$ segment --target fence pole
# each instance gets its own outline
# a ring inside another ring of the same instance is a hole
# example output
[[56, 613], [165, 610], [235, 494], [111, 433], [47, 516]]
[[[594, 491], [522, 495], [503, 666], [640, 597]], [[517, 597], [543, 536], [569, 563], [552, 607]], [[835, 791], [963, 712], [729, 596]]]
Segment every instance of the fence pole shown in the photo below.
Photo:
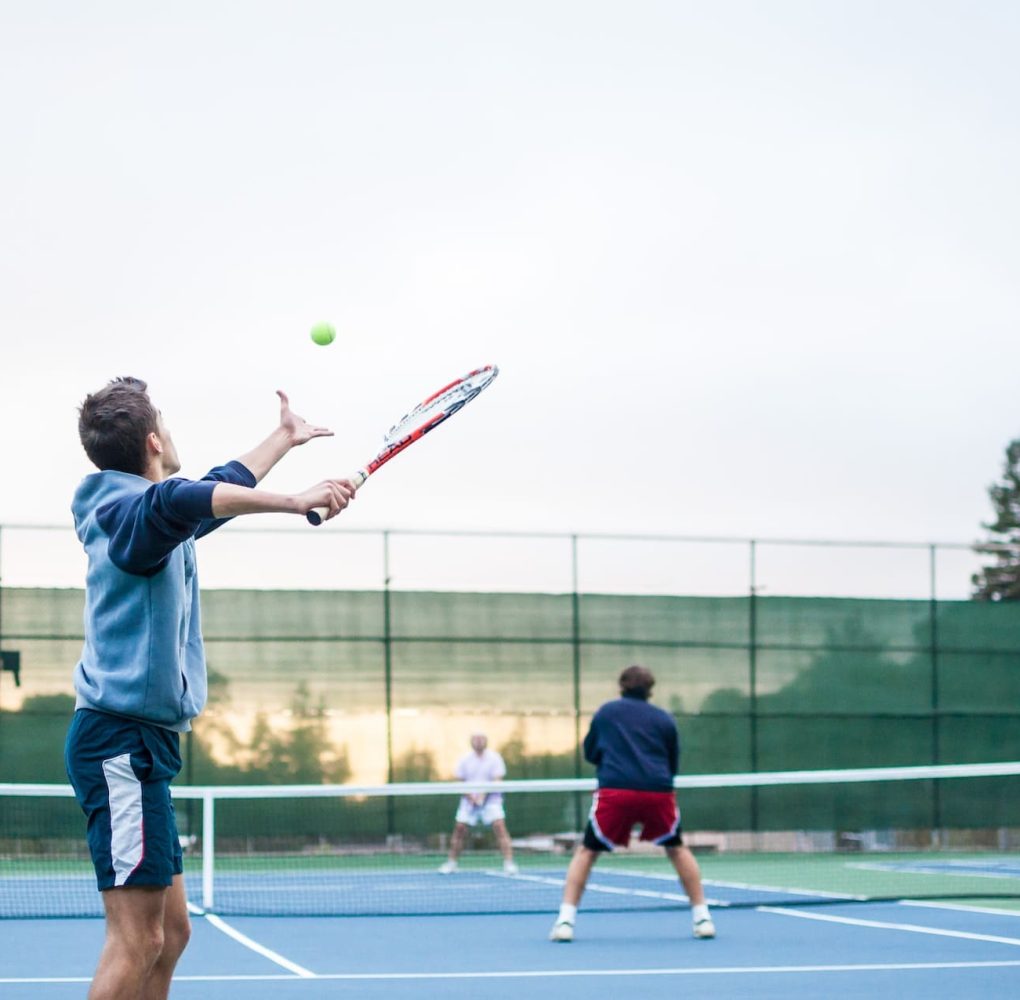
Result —
[[[931, 764], [941, 764], [940, 699], [939, 680], [938, 633], [937, 546], [932, 543], [929, 547], [929, 595], [930, 690], [931, 730]], [[941, 801], [941, 783], [936, 779], [933, 783], [932, 808], [932, 837], [934, 846], [938, 846], [941, 839], [942, 816]]]
[[[757, 676], [757, 589], [756, 564], [757, 544], [752, 538], [749, 542], [749, 610], [748, 631], [749, 667], [749, 708], [750, 768], [753, 773], [759, 771], [758, 733]], [[751, 831], [756, 834], [759, 828], [759, 801], [758, 786], [753, 786], [751, 790]]]
[[[571, 580], [572, 608], [572, 675], [574, 734], [574, 778], [580, 777], [582, 761], [581, 754], [581, 672], [579, 578], [578, 559], [578, 535], [571, 534], [571, 557], [572, 561]], [[580, 794], [574, 794], [575, 828], [580, 830], [582, 811]]]
[[[3, 584], [3, 559], [2, 536], [3, 529], [0, 525], [0, 651], [3, 647], [3, 597], [4, 591]], [[2, 682], [2, 662], [0, 662], [0, 682]]]

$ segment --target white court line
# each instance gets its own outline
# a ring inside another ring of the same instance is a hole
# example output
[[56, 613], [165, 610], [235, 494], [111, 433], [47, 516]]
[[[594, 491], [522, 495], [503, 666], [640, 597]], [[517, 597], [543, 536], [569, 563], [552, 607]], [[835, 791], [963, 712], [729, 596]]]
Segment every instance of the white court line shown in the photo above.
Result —
[[[725, 881], [703, 878], [703, 885], [708, 886], [743, 889], [771, 893], [781, 893], [793, 895], [814, 896], [852, 902], [869, 902], [869, 896], [851, 894], [760, 885], [752, 883]], [[1012, 910], [955, 903], [906, 899], [896, 900], [898, 905], [937, 908], [953, 910], [1020, 917], [1020, 910]], [[626, 874], [630, 876], [647, 879], [676, 881], [671, 875], [632, 870], [624, 868], [612, 868], [608, 871]], [[732, 901], [714, 901], [714, 905], [718, 907], [732, 906]], [[850, 867], [866, 867], [862, 863]]]
[[316, 974], [255, 941], [231, 926], [214, 914], [208, 913], [191, 903], [187, 903], [188, 909], [193, 915], [202, 917], [213, 926], [239, 943], [276, 964], [302, 978], [315, 978]]
[[[787, 895], [863, 902], [868, 900], [867, 896], [806, 889], [758, 885], [749, 883], [703, 879], [703, 884], [707, 886], [755, 891], [774, 895]], [[589, 882], [585, 891], [591, 891], [666, 899], [687, 903], [689, 898], [684, 894], [655, 892], [650, 890], [627, 889], [602, 885], [596, 882]], [[488, 876], [560, 886], [564, 884], [564, 878], [543, 877], [520, 873], [514, 875], [492, 870], [482, 872]], [[609, 867], [604, 870], [606, 874], [625, 875], [632, 878], [676, 882], [676, 876]], [[709, 897], [708, 903], [719, 908], [733, 906], [733, 901]]]
[[809, 897], [816, 897], [839, 900], [844, 899], [850, 901], [866, 901], [868, 897], [864, 895], [856, 895], [829, 891], [773, 886], [761, 885], [750, 883], [703, 879], [703, 884], [717, 887], [743, 889], [751, 891]]
[[1020, 939], [938, 928], [928, 926], [897, 923], [804, 912], [782, 907], [760, 906], [755, 908], [758, 912], [765, 912], [803, 919], [857, 926], [896, 930], [932, 935], [1005, 944], [1020, 947]]
[[966, 870], [962, 868], [954, 871], [951, 867], [952, 863], [907, 863], [899, 864], [884, 862], [853, 862], [847, 863], [847, 867], [865, 870], [897, 874], [941, 875], [999, 880], [1008, 879], [1016, 881], [1016, 874], [1005, 874], [1001, 872]]
[[898, 901], [896, 905], [940, 909], [944, 909], [952, 911], [972, 912], [1011, 917], [1020, 917], [1020, 910], [958, 903], [904, 899]]
[[[585, 891], [635, 897], [663, 899], [681, 903], [689, 903], [688, 897], [680, 892], [667, 892], [610, 886], [595, 881], [587, 883]], [[531, 875], [522, 873], [512, 874], [496, 871], [485, 871], [481, 873], [491, 877], [502, 878], [517, 881], [522, 881], [561, 887], [566, 883], [564, 878]], [[724, 907], [730, 905], [727, 901], [709, 898], [705, 902], [718, 907]], [[630, 877], [645, 877], [643, 873], [625, 872]], [[620, 869], [608, 869], [607, 874], [620, 873]], [[649, 876], [655, 878], [659, 876]]]
[[[616, 969], [534, 970], [459, 972], [352, 973], [314, 974], [309, 977], [279, 975], [191, 975], [174, 977], [174, 982], [291, 982], [303, 979], [339, 981], [459, 980], [618, 977], [690, 976], [713, 975], [807, 974], [855, 972], [1009, 968], [1020, 968], [1020, 960], [997, 961], [907, 963], [867, 963], [799, 966], [747, 966]], [[0, 977], [0, 985], [16, 984], [89, 983], [89, 977]]]
[[[731, 888], [775, 894], [842, 899], [850, 901], [867, 901], [867, 896], [819, 890], [730, 881], [702, 877], [704, 886]], [[608, 873], [626, 874], [631, 877], [676, 882], [676, 875], [652, 873], [641, 870], [634, 870], [622, 867], [609, 867], [604, 870]], [[723, 900], [715, 905], [733, 905]]]
[[[628, 896], [634, 896], [647, 898], [664, 899], [687, 903], [689, 897], [678, 892], [673, 893], [650, 890], [625, 888], [605, 885], [597, 882], [589, 882], [586, 887], [586, 891]], [[550, 885], [560, 887], [564, 886], [564, 879], [545, 876], [538, 876], [521, 873], [511, 874], [494, 871], [485, 871], [481, 873], [492, 877]]]

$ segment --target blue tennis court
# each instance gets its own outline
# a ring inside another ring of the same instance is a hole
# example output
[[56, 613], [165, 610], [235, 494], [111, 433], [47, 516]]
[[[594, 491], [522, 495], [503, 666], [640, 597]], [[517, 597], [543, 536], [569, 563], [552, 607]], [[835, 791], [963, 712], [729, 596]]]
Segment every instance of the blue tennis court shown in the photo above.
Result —
[[[366, 918], [222, 917], [195, 914], [193, 939], [179, 967], [172, 995], [176, 998], [221, 998], [424, 997], [551, 998], [590, 997], [592, 989], [629, 989], [652, 999], [701, 990], [722, 997], [976, 997], [1013, 995], [1020, 977], [1020, 913], [986, 907], [900, 903], [845, 904], [816, 909], [769, 907], [716, 912], [717, 940], [694, 941], [685, 912], [581, 912], [576, 941], [566, 946], [545, 940], [553, 914]], [[9, 920], [2, 925], [5, 946], [0, 953], [0, 990], [6, 998], [33, 1000], [82, 996], [104, 935], [102, 921], [89, 919]]]
[[[705, 989], [720, 997], [976, 997], [1013, 995], [1020, 977], [1020, 866], [1007, 829], [979, 847], [974, 836], [946, 831], [898, 837], [872, 837], [876, 849], [804, 849], [828, 842], [809, 831], [758, 837], [760, 850], [742, 849], [736, 833], [700, 852], [699, 863], [718, 933], [715, 941], [693, 939], [689, 902], [660, 851], [634, 848], [602, 858], [588, 882], [572, 944], [553, 944], [546, 939], [561, 898], [569, 854], [558, 837], [530, 830], [528, 818], [570, 813], [577, 782], [500, 784], [526, 834], [515, 841], [517, 865], [509, 872], [487, 840], [465, 854], [454, 874], [439, 873], [445, 856], [424, 824], [433, 811], [444, 822], [449, 810], [431, 809], [449, 790], [393, 785], [376, 790], [321, 787], [180, 789], [180, 798], [203, 797], [203, 835], [188, 843], [185, 879], [195, 932], [176, 973], [174, 998], [465, 997], [589, 998], [593, 989], [636, 988], [648, 999]], [[88, 861], [63, 832], [63, 817], [74, 804], [61, 786], [41, 787], [36, 798], [23, 786], [8, 786], [8, 815], [27, 833], [0, 858], [0, 993], [30, 999], [81, 997], [93, 972], [104, 934], [101, 902]], [[997, 799], [1012, 789], [1020, 765], [1006, 763], [914, 770], [839, 772], [839, 801], [850, 800], [852, 787], [881, 778], [902, 801], [932, 780], [994, 782]], [[322, 835], [240, 839], [224, 822], [214, 837], [213, 817], [230, 822], [230, 799], [257, 796], [244, 816], [251, 830], [266, 816], [282, 826], [321, 824]], [[408, 832], [392, 841], [371, 826], [358, 826], [362, 809], [385, 819], [381, 802], [404, 797]], [[792, 784], [804, 798], [832, 773], [722, 775], [720, 783]]]

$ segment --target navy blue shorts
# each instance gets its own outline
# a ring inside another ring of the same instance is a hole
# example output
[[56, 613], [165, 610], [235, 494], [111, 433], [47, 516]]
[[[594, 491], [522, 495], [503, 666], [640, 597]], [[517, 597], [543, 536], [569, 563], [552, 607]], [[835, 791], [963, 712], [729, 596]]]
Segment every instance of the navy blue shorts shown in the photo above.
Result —
[[181, 770], [179, 734], [159, 727], [89, 709], [76, 710], [66, 740], [65, 763], [77, 800], [87, 818], [87, 837], [100, 891], [119, 886], [170, 886], [174, 875], [183, 873], [182, 855], [170, 793], [170, 782]]

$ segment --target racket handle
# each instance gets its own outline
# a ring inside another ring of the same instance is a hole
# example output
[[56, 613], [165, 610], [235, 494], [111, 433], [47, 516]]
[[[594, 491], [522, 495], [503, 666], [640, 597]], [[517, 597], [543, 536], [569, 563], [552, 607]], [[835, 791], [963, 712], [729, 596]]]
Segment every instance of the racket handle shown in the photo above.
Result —
[[[319, 526], [326, 518], [329, 512], [329, 507], [315, 507], [306, 513], [306, 519], [312, 526]], [[361, 469], [349, 478], [355, 488], [359, 488], [368, 479], [368, 474], [365, 470]]]

